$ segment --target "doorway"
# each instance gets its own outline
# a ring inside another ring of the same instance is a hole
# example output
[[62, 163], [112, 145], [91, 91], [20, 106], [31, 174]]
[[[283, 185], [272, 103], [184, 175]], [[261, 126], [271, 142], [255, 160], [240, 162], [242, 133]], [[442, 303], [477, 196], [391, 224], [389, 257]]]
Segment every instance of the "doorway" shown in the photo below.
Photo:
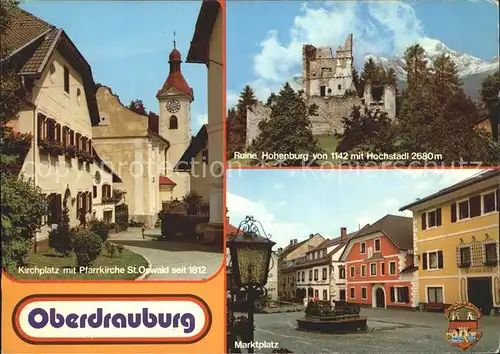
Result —
[[379, 308], [385, 308], [385, 295], [384, 290], [380, 287], [378, 288], [377, 288], [375, 293], [376, 303], [376, 307]]
[[483, 315], [489, 315], [493, 307], [492, 284], [492, 277], [478, 277], [476, 278], [467, 278], [467, 289], [468, 301], [470, 302], [480, 309]]
[[345, 289], [341, 289], [339, 292], [339, 300], [342, 301], [346, 301], [346, 291]]

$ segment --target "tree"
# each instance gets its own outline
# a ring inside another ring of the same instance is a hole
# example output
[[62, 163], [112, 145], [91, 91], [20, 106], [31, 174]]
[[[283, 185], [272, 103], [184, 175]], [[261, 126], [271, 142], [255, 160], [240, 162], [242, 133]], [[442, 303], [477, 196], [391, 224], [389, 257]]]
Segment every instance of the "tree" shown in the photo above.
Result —
[[429, 69], [427, 65], [427, 60], [425, 56], [425, 50], [418, 44], [416, 44], [407, 48], [404, 55], [405, 63], [404, 68], [407, 74], [408, 90], [412, 90], [421, 88], [425, 86], [429, 81]]
[[406, 70], [408, 75], [408, 88], [401, 97], [401, 106], [398, 117], [401, 142], [400, 148], [404, 151], [423, 152], [429, 152], [442, 155], [442, 162], [449, 164], [465, 161], [480, 161], [484, 163], [493, 163], [499, 159], [494, 157], [499, 148], [497, 144], [476, 130], [474, 126], [479, 117], [476, 106], [464, 93], [457, 69], [450, 57], [442, 55], [437, 58], [432, 71], [427, 65], [425, 57], [425, 51], [418, 44], [408, 48], [405, 53]]
[[379, 68], [373, 59], [373, 58], [370, 57], [364, 64], [364, 66], [361, 74], [361, 78], [365, 83], [369, 81], [373, 83], [377, 80], [378, 76]]
[[[277, 95], [272, 95], [268, 101], [267, 106], [271, 108], [271, 113], [269, 119], [260, 121], [258, 126], [260, 133], [252, 143], [250, 150], [260, 155], [263, 153], [284, 153], [309, 154], [309, 160], [305, 161], [298, 159], [285, 159], [280, 161], [272, 159], [263, 159], [262, 163], [267, 164], [274, 164], [278, 163], [285, 166], [300, 166], [305, 163], [310, 164], [314, 163], [312, 154], [323, 152], [316, 138], [313, 136], [311, 123], [309, 117], [313, 115], [317, 115], [317, 105], [312, 105], [308, 106], [302, 98], [303, 92], [301, 91], [295, 92], [288, 82], [284, 86]], [[259, 160], [252, 163], [259, 163]]]
[[241, 92], [235, 109], [233, 108], [228, 111], [228, 137], [227, 158], [229, 159], [233, 158], [235, 152], [240, 151], [244, 151], [246, 146], [247, 124], [247, 109], [252, 106], [257, 102], [254, 92], [250, 86], [246, 85]]
[[234, 127], [237, 125], [237, 120], [236, 116], [237, 114], [236, 109], [233, 107], [228, 110], [226, 122], [227, 130], [227, 160], [231, 160], [233, 158], [234, 154], [237, 150], [237, 146], [240, 145], [238, 140], [243, 138], [236, 133], [237, 128]]
[[72, 250], [73, 233], [70, 227], [69, 209], [68, 209], [67, 205], [64, 205], [61, 218], [56, 228], [56, 229], [49, 231], [49, 246], [64, 257], [67, 257], [71, 254]]
[[[0, 50], [0, 59], [2, 62], [1, 69], [0, 90], [1, 94], [0, 105], [0, 116], [1, 120], [0, 131], [0, 144], [3, 148], [10, 145], [12, 140], [16, 140], [16, 134], [11, 127], [11, 123], [18, 119], [18, 112], [22, 109], [26, 102], [26, 98], [20, 76], [11, 68], [8, 56], [14, 48], [10, 48], [2, 43]], [[0, 25], [0, 38], [6, 36], [13, 16], [19, 10], [18, 6], [20, 2], [13, 0], [1, 0], [0, 13], [1, 18]], [[6, 150], [2, 149], [0, 156], [0, 163], [2, 171], [10, 170], [13, 164], [17, 162], [19, 156], [11, 154], [9, 149]], [[21, 139], [26, 136], [20, 136]]]
[[446, 102], [447, 98], [459, 93], [462, 91], [462, 83], [458, 76], [458, 70], [455, 64], [448, 55], [442, 54], [435, 59], [434, 66], [434, 72], [432, 76], [432, 85], [434, 94], [438, 96], [442, 102]]
[[500, 72], [497, 71], [486, 78], [483, 82], [480, 90], [480, 94], [481, 100], [488, 113], [489, 118], [492, 129], [492, 135], [494, 140], [497, 141], [499, 140], [499, 134], [498, 127], [500, 123]]
[[33, 244], [33, 240], [34, 236], [41, 225], [41, 217], [47, 213], [46, 200], [41, 196], [41, 191], [38, 187], [34, 187], [32, 181], [22, 178], [18, 178], [15, 174], [7, 173], [3, 173], [1, 180], [1, 219], [2, 233], [1, 237], [2, 255], [2, 268], [8, 271], [12, 271], [18, 267], [25, 265], [25, 261], [29, 251]]
[[137, 99], [131, 101], [128, 107], [130, 110], [138, 114], [145, 115], [147, 115], [147, 111], [144, 105], [142, 100]]
[[367, 108], [362, 109], [360, 106], [354, 106], [349, 117], [342, 118], [343, 129], [343, 133], [336, 133], [335, 136], [339, 141], [336, 151], [341, 152], [367, 151], [384, 153], [391, 153], [394, 149], [394, 129], [391, 124], [391, 122], [386, 113], [378, 110], [374, 111]]
[[[32, 181], [25, 179], [23, 175], [18, 178], [18, 171], [11, 168], [23, 158], [20, 152], [16, 147], [16, 140], [20, 139], [31, 144], [32, 137], [14, 132], [10, 125], [18, 118], [18, 114], [26, 102], [26, 96], [19, 76], [11, 68], [8, 55], [12, 49], [2, 45], [0, 55], [2, 59], [0, 85], [1, 98], [0, 103], [0, 115], [1, 119], [0, 132], [0, 143], [2, 147], [0, 154], [0, 161], [2, 173], [1, 184], [1, 219], [2, 233], [1, 237], [2, 253], [2, 268], [8, 270], [24, 265], [27, 254], [33, 242], [33, 238], [40, 226], [42, 215], [46, 215], [46, 201], [42, 196], [39, 188], [34, 186]], [[0, 5], [0, 38], [6, 35], [13, 16], [18, 9], [18, 2], [11, 0], [1, 0]], [[6, 146], [13, 147], [5, 150]]]

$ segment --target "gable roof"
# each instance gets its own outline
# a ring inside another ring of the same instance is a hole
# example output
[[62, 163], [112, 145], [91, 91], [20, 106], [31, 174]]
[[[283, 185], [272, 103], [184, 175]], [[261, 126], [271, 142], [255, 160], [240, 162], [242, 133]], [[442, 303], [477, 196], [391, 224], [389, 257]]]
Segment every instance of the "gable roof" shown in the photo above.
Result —
[[105, 171], [111, 174], [112, 174], [112, 180], [114, 183], [118, 183], [122, 182], [122, 179], [103, 161], [95, 149], [96, 148], [92, 148], [93, 151], [94, 163]]
[[209, 46], [210, 40], [218, 14], [220, 10], [220, 3], [216, 0], [203, 0], [196, 24], [195, 30], [187, 56], [186, 62], [191, 63], [203, 63], [208, 65], [209, 57]]
[[499, 178], [499, 184], [500, 182], [500, 169], [489, 169], [481, 172], [455, 184], [439, 191], [424, 198], [419, 199], [415, 201], [400, 208], [399, 211], [403, 211], [411, 208], [418, 205], [431, 200], [445, 195], [469, 186], [483, 181], [491, 178], [495, 177]]
[[50, 24], [22, 9], [19, 8], [13, 12], [8, 29], [4, 36], [0, 39], [2, 46], [8, 50], [12, 56], [18, 49], [22, 49], [38, 39], [43, 37], [56, 28]]
[[208, 141], [207, 124], [204, 124], [200, 129], [195, 137], [192, 139], [190, 144], [176, 165], [173, 171], [191, 171], [191, 161], [195, 158], [198, 153], [204, 149], [207, 145]]
[[358, 238], [380, 232], [390, 239], [399, 249], [408, 250], [413, 248], [413, 218], [388, 214], [376, 222], [357, 233], [351, 240], [354, 240]]
[[162, 185], [176, 185], [176, 183], [168, 177], [161, 174], [160, 173], [159, 180], [159, 184]]
[[56, 48], [62, 55], [82, 77], [84, 89], [92, 125], [97, 125], [99, 121], [98, 109], [95, 95], [96, 87], [90, 66], [74, 44], [63, 30], [51, 25], [21, 8], [13, 13], [11, 21], [5, 35], [1, 39], [1, 45], [9, 48], [10, 52], [9, 56], [5, 59], [5, 65], [11, 67], [21, 75], [30, 78], [36, 78], [40, 76], [46, 67], [52, 54], [53, 54]]

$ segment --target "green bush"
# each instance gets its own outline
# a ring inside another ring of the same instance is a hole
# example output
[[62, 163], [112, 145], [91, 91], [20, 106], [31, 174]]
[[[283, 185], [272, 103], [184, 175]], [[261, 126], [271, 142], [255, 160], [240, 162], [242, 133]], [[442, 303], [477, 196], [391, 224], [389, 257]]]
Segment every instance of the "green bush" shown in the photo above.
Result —
[[25, 265], [25, 261], [29, 251], [33, 244], [34, 237], [41, 224], [41, 217], [47, 213], [47, 206], [45, 198], [41, 194], [41, 190], [33, 185], [32, 181], [2, 171], [1, 182], [1, 238], [2, 260], [2, 268], [8, 271], [16, 269], [17, 267]]
[[115, 207], [115, 222], [118, 227], [118, 231], [123, 231], [128, 229], [129, 223], [129, 218], [128, 205], [124, 204], [120, 204]]
[[76, 234], [74, 242], [74, 251], [76, 255], [77, 262], [77, 266], [88, 266], [92, 265], [101, 253], [103, 243], [100, 237], [96, 233], [86, 230], [82, 230]]
[[74, 234], [70, 227], [69, 211], [66, 205], [63, 210], [61, 219], [56, 229], [49, 231], [49, 247], [50, 247], [65, 257], [68, 257], [71, 253], [73, 249], [73, 242]]
[[109, 225], [104, 222], [101, 220], [93, 220], [89, 222], [89, 230], [95, 233], [101, 238], [102, 242], [106, 242], [108, 238], [109, 232]]

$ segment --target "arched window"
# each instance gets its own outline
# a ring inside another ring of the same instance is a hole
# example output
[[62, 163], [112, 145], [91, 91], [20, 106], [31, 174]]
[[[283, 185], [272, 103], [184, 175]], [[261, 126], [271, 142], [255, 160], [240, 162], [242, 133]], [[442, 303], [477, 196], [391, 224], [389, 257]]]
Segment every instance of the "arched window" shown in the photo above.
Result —
[[176, 116], [171, 116], [169, 122], [169, 129], [178, 129], [178, 120]]

